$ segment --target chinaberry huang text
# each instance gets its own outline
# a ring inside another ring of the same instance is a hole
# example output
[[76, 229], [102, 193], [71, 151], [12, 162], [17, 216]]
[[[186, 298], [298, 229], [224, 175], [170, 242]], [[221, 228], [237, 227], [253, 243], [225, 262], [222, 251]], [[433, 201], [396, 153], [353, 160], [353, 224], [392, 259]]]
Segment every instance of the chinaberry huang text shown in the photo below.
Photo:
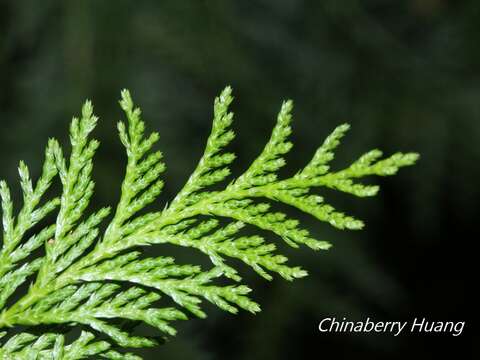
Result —
[[425, 318], [415, 318], [411, 321], [374, 321], [369, 318], [362, 321], [349, 321], [345, 318], [340, 320], [333, 317], [328, 317], [321, 320], [318, 327], [319, 331], [323, 333], [391, 333], [394, 337], [407, 332], [414, 333], [442, 333], [449, 334], [453, 336], [458, 336], [462, 334], [465, 325], [465, 321], [430, 321]]

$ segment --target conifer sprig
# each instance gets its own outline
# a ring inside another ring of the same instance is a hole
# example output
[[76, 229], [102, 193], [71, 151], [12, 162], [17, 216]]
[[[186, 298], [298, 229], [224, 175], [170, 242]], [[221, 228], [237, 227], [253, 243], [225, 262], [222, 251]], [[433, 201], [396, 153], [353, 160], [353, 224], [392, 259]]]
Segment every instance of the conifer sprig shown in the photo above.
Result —
[[[383, 159], [380, 150], [369, 151], [345, 169], [330, 172], [330, 164], [336, 148], [349, 128], [346, 124], [337, 127], [303, 168], [289, 178], [279, 179], [278, 170], [285, 165], [285, 156], [293, 146], [290, 140], [293, 102], [283, 102], [271, 136], [263, 150], [243, 174], [227, 182], [235, 155], [225, 150], [234, 137], [232, 128], [233, 113], [228, 110], [233, 98], [229, 86], [215, 100], [212, 130], [200, 161], [185, 185], [163, 210], [140, 211], [156, 201], [164, 185], [161, 176], [165, 169], [161, 152], [152, 149], [159, 139], [158, 133], [146, 134], [145, 124], [128, 91], [122, 91], [120, 103], [127, 121], [118, 123], [119, 136], [127, 154], [127, 166], [118, 204], [103, 234], [98, 230], [110, 213], [110, 208], [87, 210], [94, 191], [92, 176], [93, 159], [100, 142], [89, 138], [98, 121], [88, 100], [83, 107], [81, 117], [73, 119], [70, 128], [71, 153], [68, 162], [58, 142], [52, 138], [48, 143], [42, 174], [34, 186], [24, 162], [19, 165], [20, 183], [23, 194], [23, 207], [15, 214], [9, 188], [4, 181], [0, 181], [3, 239], [0, 254], [0, 327], [3, 344], [0, 350], [0, 359], [83, 359], [87, 358], [134, 359], [139, 357], [122, 349], [155, 346], [157, 340], [135, 335], [115, 321], [142, 322], [156, 328], [166, 336], [175, 334], [174, 320], [186, 320], [189, 316], [206, 317], [201, 301], [207, 301], [230, 313], [235, 313], [240, 309], [255, 313], [261, 309], [250, 297], [251, 289], [241, 283], [242, 278], [230, 259], [240, 260], [266, 280], [272, 280], [274, 273], [289, 281], [308, 275], [301, 267], [289, 265], [286, 257], [279, 252], [274, 241], [276, 236], [295, 248], [304, 245], [314, 250], [329, 249], [328, 241], [315, 239], [294, 219], [271, 208], [276, 203], [289, 205], [339, 229], [361, 230], [363, 222], [335, 209], [316, 193], [316, 189], [324, 187], [363, 197], [376, 195], [378, 187], [357, 182], [358, 178], [371, 175], [387, 176], [395, 174], [399, 168], [414, 164], [419, 155], [398, 153]], [[179, 264], [171, 257], [148, 257], [142, 248], [167, 244], [196, 249], [211, 260], [211, 268], [204, 268], [194, 264]], [[63, 189], [57, 199], [43, 200], [44, 196], [57, 174]], [[14, 334], [17, 326], [35, 327], [39, 325], [52, 325], [53, 332], [41, 334], [25, 332]], [[84, 330], [77, 339], [67, 343], [63, 331], [65, 326], [81, 326]], [[255, 233], [255, 229], [268, 231], [275, 235], [266, 239]], [[170, 299], [171, 306], [161, 308], [157, 301], [162, 297]], [[18, 293], [19, 286], [31, 282], [26, 294]], [[39, 223], [43, 226], [25, 240], [25, 235]], [[43, 253], [32, 258], [34, 252], [43, 246]], [[47, 220], [56, 209], [56, 217], [50, 224]], [[253, 234], [245, 234], [245, 229], [253, 230]]]

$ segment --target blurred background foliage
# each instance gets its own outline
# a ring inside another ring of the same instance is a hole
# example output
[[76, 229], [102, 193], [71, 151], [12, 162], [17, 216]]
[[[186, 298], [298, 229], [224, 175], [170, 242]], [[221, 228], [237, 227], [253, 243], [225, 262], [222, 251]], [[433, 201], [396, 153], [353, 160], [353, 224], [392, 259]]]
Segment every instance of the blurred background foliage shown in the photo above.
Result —
[[[117, 103], [120, 89], [129, 87], [151, 129], [159, 131], [168, 169], [162, 201], [169, 201], [195, 167], [210, 129], [213, 99], [227, 83], [234, 87], [237, 138], [234, 148], [239, 158], [233, 169], [237, 175], [253, 159], [267, 139], [283, 98], [295, 99], [294, 147], [286, 171], [299, 169], [334, 126], [347, 121], [354, 126], [335, 159], [336, 166], [342, 167], [365, 151], [377, 146], [389, 153], [398, 150], [421, 152], [421, 163], [389, 179], [371, 179], [380, 183], [384, 190], [375, 199], [353, 199], [330, 192], [325, 195], [340, 208], [368, 222], [363, 232], [339, 232], [303, 216], [317, 238], [331, 240], [335, 246], [330, 252], [288, 251], [293, 262], [304, 265], [312, 276], [290, 284], [277, 279], [269, 284], [245, 272], [247, 282], [256, 290], [253, 295], [263, 306], [263, 313], [254, 317], [248, 314], [231, 316], [210, 308], [209, 319], [179, 323], [179, 335], [160, 348], [142, 352], [146, 359], [303, 359], [324, 356], [404, 359], [406, 355], [424, 356], [472, 354], [471, 321], [462, 337], [409, 335], [398, 337], [375, 335], [327, 335], [317, 332], [318, 321], [326, 315], [356, 319], [410, 320], [416, 316], [439, 320], [470, 320], [473, 288], [473, 244], [478, 237], [474, 224], [478, 222], [480, 138], [480, 5], [479, 1], [413, 0], [369, 0], [153, 1], [56, 1], [0, 0], [0, 147], [1, 177], [15, 182], [17, 161], [24, 158], [38, 175], [43, 147], [51, 135], [66, 143], [68, 123], [86, 98], [91, 98], [101, 119], [96, 135], [102, 142], [95, 168], [97, 191], [93, 207], [116, 203], [125, 159], [114, 125], [122, 115]], [[172, 249], [148, 250], [163, 254]]]

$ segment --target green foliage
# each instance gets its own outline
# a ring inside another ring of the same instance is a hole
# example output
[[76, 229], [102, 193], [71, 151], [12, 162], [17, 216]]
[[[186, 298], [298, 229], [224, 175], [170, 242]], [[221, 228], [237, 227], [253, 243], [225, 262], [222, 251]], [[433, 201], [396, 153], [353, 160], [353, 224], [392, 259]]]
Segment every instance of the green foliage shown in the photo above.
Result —
[[[329, 168], [333, 152], [350, 126], [342, 124], [328, 137], [307, 165], [291, 177], [279, 180], [277, 172], [285, 163], [284, 155], [293, 147], [290, 141], [292, 101], [283, 103], [270, 139], [261, 153], [245, 172], [222, 188], [218, 185], [230, 175], [229, 167], [236, 155], [224, 150], [235, 136], [230, 127], [234, 116], [228, 109], [232, 101], [231, 90], [228, 86], [215, 101], [212, 131], [198, 165], [180, 192], [163, 210], [138, 213], [156, 200], [164, 185], [160, 176], [165, 169], [160, 152], [151, 150], [159, 138], [157, 132], [146, 136], [140, 110], [135, 107], [128, 91], [123, 90], [120, 104], [128, 121], [118, 123], [120, 138], [126, 150], [128, 160], [119, 203], [103, 235], [98, 228], [111, 212], [108, 207], [89, 213], [87, 209], [94, 190], [94, 183], [91, 178], [94, 154], [99, 145], [98, 141], [88, 139], [97, 122], [90, 102], [85, 102], [80, 119], [74, 118], [70, 128], [71, 152], [68, 162], [57, 140], [49, 140], [42, 174], [34, 187], [27, 166], [21, 161], [19, 169], [24, 206], [15, 214], [8, 186], [3, 180], [0, 185], [3, 220], [3, 241], [0, 253], [0, 330], [47, 325], [54, 331], [41, 334], [23, 332], [15, 335], [0, 334], [6, 338], [0, 350], [0, 359], [81, 359], [90, 357], [114, 359], [136, 359], [135, 355], [114, 349], [156, 346], [155, 339], [135, 336], [117, 320], [146, 323], [166, 335], [175, 335], [172, 321], [188, 319], [189, 314], [205, 318], [201, 303], [207, 301], [233, 314], [240, 309], [255, 313], [261, 309], [249, 296], [251, 290], [239, 282], [243, 279], [228, 259], [236, 259], [246, 264], [262, 277], [270, 281], [275, 273], [287, 280], [304, 277], [308, 273], [300, 267], [289, 265], [285, 256], [277, 252], [276, 246], [259, 235], [248, 235], [243, 232], [248, 227], [274, 233], [292, 247], [303, 245], [315, 250], [328, 249], [331, 244], [313, 238], [296, 220], [270, 208], [275, 202], [289, 205], [339, 229], [362, 229], [363, 222], [336, 210], [313, 191], [317, 188], [326, 187], [362, 197], [376, 195], [378, 187], [358, 183], [355, 179], [370, 175], [393, 175], [401, 167], [411, 165], [417, 160], [417, 154], [396, 154], [380, 161], [381, 151], [375, 150], [367, 153], [345, 169], [333, 172]], [[197, 265], [177, 264], [172, 257], [149, 257], [137, 250], [147, 246], [167, 243], [197, 250], [211, 259], [212, 268], [204, 269]], [[58, 174], [63, 190], [59, 197], [46, 202], [41, 200]], [[60, 328], [80, 326], [84, 329], [77, 339], [67, 341]], [[157, 303], [161, 296], [171, 299], [171, 307], [161, 307]], [[22, 294], [21, 285], [29, 282], [31, 286]], [[55, 211], [54, 222], [49, 215]]]

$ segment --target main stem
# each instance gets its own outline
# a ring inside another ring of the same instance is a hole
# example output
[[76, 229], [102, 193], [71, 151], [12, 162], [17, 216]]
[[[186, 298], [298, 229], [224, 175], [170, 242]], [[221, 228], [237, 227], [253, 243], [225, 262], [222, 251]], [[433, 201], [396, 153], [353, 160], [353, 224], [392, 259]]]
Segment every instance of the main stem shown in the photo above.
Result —
[[173, 203], [159, 214], [158, 218], [143, 226], [134, 233], [122, 238], [117, 234], [112, 237], [112, 232], [108, 232], [110, 236], [97, 243], [96, 247], [87, 255], [71, 266], [52, 281], [44, 284], [38, 279], [30, 288], [27, 294], [11, 307], [0, 314], [0, 328], [24, 323], [20, 317], [21, 313], [49, 294], [64, 287], [78, 282], [78, 272], [103, 260], [114, 257], [120, 252], [136, 245], [133, 239], [146, 235], [152, 231], [158, 231], [166, 226], [175, 224], [185, 219], [210, 212], [215, 204], [238, 198], [253, 197], [264, 197], [271, 198], [268, 193], [289, 185], [293, 179], [288, 179], [272, 184], [268, 184], [252, 188], [244, 188], [234, 183], [222, 191], [193, 205], [183, 207], [183, 201]]

